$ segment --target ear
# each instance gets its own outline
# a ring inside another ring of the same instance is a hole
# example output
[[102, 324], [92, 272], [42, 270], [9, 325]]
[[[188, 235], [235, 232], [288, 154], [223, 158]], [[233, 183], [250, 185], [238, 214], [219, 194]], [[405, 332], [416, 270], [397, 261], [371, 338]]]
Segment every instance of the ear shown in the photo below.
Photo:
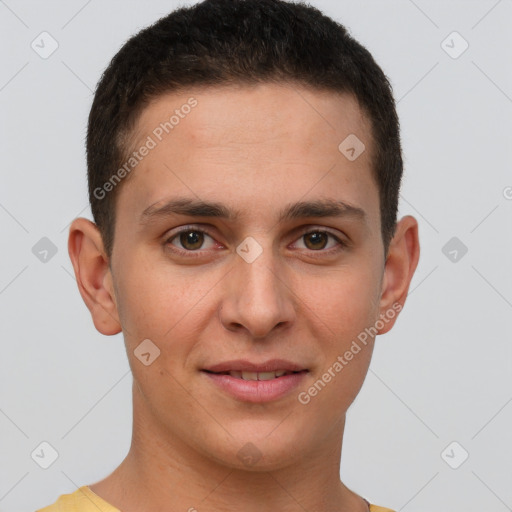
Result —
[[69, 230], [68, 247], [69, 256], [72, 262], [79, 291], [86, 305], [91, 313], [94, 324], [97, 330], [104, 335], [113, 335], [118, 333], [122, 330], [120, 325], [111, 272], [104, 248], [102, 239], [98, 227], [92, 222], [84, 218], [77, 218], [72, 223]]
[[397, 224], [394, 236], [390, 243], [385, 265], [380, 304], [380, 317], [384, 326], [378, 329], [378, 334], [383, 334], [389, 331], [393, 326], [399, 313], [403, 307], [406, 299], [410, 283], [418, 263], [420, 251], [418, 232], [418, 224], [415, 218], [411, 216], [404, 216]]

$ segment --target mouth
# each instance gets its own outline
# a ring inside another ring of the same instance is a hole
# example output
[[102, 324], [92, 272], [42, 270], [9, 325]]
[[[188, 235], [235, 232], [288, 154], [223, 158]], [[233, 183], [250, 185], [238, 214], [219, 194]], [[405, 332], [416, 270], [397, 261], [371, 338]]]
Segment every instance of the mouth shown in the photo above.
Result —
[[232, 371], [215, 372], [208, 370], [202, 370], [210, 374], [223, 375], [228, 375], [234, 378], [249, 381], [265, 381], [277, 379], [289, 375], [308, 372], [308, 370], [293, 371], [287, 370], [283, 370], [260, 372], [243, 371], [231, 370]]
[[218, 363], [202, 369], [201, 373], [207, 377], [208, 382], [237, 400], [244, 402], [269, 402], [283, 398], [288, 395], [302, 383], [310, 371], [303, 365], [283, 358], [277, 358], [259, 362], [243, 359], [231, 360]]

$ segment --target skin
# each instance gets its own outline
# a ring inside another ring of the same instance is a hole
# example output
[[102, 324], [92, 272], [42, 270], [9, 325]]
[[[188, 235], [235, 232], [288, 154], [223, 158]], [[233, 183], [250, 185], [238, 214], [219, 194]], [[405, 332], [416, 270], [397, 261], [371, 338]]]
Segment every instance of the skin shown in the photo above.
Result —
[[[97, 226], [85, 218], [76, 218], [69, 229], [69, 251], [80, 291], [98, 331], [108, 336], [122, 331], [133, 376], [133, 435], [129, 453], [113, 474], [89, 487], [97, 494], [124, 512], [195, 510], [260, 512], [263, 501], [267, 510], [341, 512], [366, 512], [364, 500], [340, 481], [340, 461], [346, 412], [361, 388], [371, 360], [374, 338], [306, 405], [300, 403], [296, 396], [317, 381], [362, 332], [397, 304], [403, 306], [419, 257], [418, 224], [411, 215], [400, 219], [386, 259], [381, 235], [378, 190], [371, 173], [371, 126], [352, 96], [316, 91], [295, 85], [261, 84], [257, 86], [203, 88], [160, 96], [143, 111], [131, 139], [137, 149], [159, 124], [194, 96], [199, 103], [140, 163], [118, 191], [113, 257], [107, 259]], [[214, 386], [200, 369], [238, 357], [258, 362], [280, 357], [299, 363], [309, 371], [300, 387], [279, 400], [263, 403], [239, 402]], [[141, 213], [151, 205], [160, 206], [172, 196], [223, 203], [227, 209], [240, 212], [236, 219], [174, 215], [140, 224]], [[305, 217], [279, 222], [278, 213], [290, 203], [320, 199], [340, 200], [363, 209], [367, 217]], [[337, 147], [351, 132], [364, 142], [366, 149], [355, 161], [349, 161]], [[238, 245], [249, 235], [259, 243], [263, 253], [249, 264], [235, 252]], [[133, 353], [143, 339], [150, 339], [160, 350], [160, 356], [146, 367]], [[191, 225], [208, 231], [195, 245], [174, 236], [177, 227]], [[246, 465], [236, 454], [251, 442], [262, 456], [254, 465]], [[341, 246], [334, 237], [305, 236], [302, 230], [327, 231], [347, 244]], [[384, 333], [391, 329], [398, 314], [378, 331]]]

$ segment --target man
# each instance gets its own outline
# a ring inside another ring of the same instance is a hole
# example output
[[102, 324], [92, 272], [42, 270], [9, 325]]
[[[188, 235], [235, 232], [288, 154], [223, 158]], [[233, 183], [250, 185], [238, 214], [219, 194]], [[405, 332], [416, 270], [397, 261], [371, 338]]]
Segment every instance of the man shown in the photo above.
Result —
[[339, 471], [346, 412], [361, 388], [369, 366], [376, 335], [390, 330], [403, 306], [419, 256], [418, 225], [412, 216], [396, 219], [402, 164], [398, 121], [389, 82], [369, 53], [340, 26], [313, 7], [276, 0], [209, 0], [175, 11], [130, 39], [112, 60], [97, 88], [90, 114], [87, 141], [89, 193], [95, 223], [79, 217], [70, 226], [69, 251], [80, 291], [97, 329], [106, 336], [123, 332], [133, 379], [133, 428], [131, 449], [118, 468], [103, 480], [63, 496], [43, 512], [135, 511], [262, 511], [382, 512], [391, 510], [371, 504], [341, 482]]

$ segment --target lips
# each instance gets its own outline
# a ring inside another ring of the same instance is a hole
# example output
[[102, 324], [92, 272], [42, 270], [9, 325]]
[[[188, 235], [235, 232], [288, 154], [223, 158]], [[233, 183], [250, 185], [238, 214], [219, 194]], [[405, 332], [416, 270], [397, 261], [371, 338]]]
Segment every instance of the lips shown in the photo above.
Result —
[[202, 373], [215, 385], [225, 393], [242, 402], [262, 403], [277, 400], [289, 394], [302, 382], [309, 370], [302, 365], [285, 359], [272, 359], [260, 363], [244, 360], [230, 360], [203, 368]]

